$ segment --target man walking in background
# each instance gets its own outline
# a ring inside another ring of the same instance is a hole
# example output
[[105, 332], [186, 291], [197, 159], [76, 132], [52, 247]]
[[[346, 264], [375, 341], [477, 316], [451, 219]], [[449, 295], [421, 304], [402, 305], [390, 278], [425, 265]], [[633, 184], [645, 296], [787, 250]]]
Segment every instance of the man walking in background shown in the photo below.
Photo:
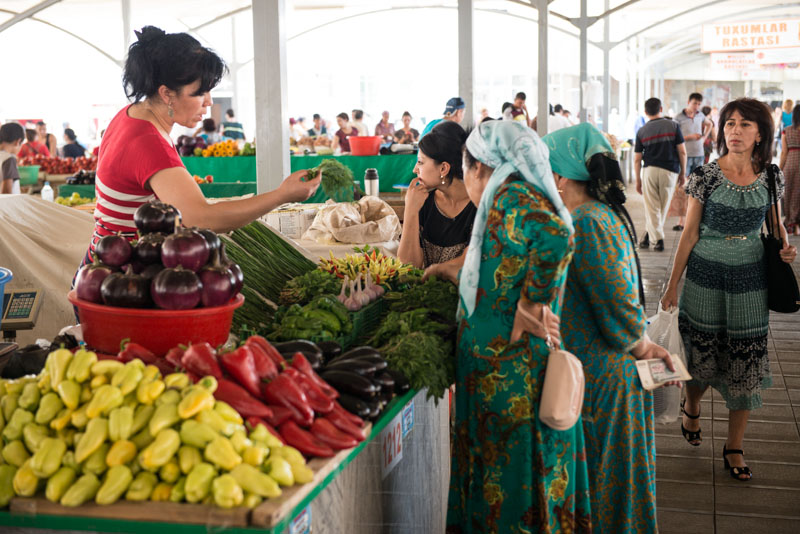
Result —
[[[704, 151], [703, 144], [706, 136], [712, 127], [712, 123], [700, 110], [704, 97], [699, 93], [691, 93], [688, 98], [687, 105], [681, 112], [676, 115], [674, 120], [679, 124], [685, 143], [685, 149], [687, 157], [686, 176], [704, 163]], [[676, 192], [670, 211], [680, 217], [678, 224], [672, 230], [681, 231], [685, 223], [686, 212], [688, 205], [688, 198], [682, 190]]]
[[685, 181], [687, 157], [681, 128], [676, 122], [662, 117], [662, 106], [659, 98], [650, 98], [645, 103], [645, 111], [648, 121], [636, 133], [634, 166], [636, 179], [636, 190], [644, 196], [646, 233], [640, 244], [640, 248], [649, 248], [651, 239], [655, 244], [654, 251], [664, 251], [664, 231], [663, 227], [668, 207], [677, 183], [682, 187]]

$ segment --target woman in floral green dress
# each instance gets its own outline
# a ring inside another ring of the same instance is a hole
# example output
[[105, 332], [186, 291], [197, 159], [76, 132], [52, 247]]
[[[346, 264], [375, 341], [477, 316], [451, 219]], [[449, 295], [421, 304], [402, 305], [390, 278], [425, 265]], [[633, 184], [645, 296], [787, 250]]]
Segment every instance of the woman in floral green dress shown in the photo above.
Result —
[[551, 167], [563, 199], [572, 216], [575, 229], [575, 250], [567, 281], [561, 324], [565, 347], [583, 361], [586, 385], [582, 417], [589, 469], [593, 531], [601, 533], [616, 534], [656, 533], [656, 459], [652, 395], [642, 387], [635, 365], [636, 358], [669, 358], [668, 352], [650, 341], [645, 334], [646, 322], [633, 223], [624, 207], [625, 191], [618, 163], [606, 138], [591, 124], [583, 123], [573, 127], [559, 130], [542, 138], [548, 147]]
[[[466, 187], [478, 210], [460, 282], [461, 296], [455, 403], [456, 407], [447, 526], [447, 533], [591, 533], [587, 471], [581, 423], [566, 431], [557, 431], [543, 425], [538, 418], [538, 407], [548, 352], [545, 337], [558, 338], [558, 319], [550, 310], [558, 311], [558, 299], [571, 255], [571, 220], [555, 188], [543, 143], [531, 130], [511, 121], [490, 121], [481, 124], [467, 139], [464, 167]], [[532, 313], [536, 318], [546, 314], [543, 323], [529, 323], [525, 316]]]

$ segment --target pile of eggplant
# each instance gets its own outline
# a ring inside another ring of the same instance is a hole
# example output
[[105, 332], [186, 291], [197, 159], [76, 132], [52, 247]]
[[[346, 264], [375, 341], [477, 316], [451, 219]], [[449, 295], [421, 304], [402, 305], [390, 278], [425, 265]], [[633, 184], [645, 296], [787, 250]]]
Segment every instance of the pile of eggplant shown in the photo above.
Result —
[[315, 343], [305, 340], [296, 340], [280, 343], [274, 343], [274, 347], [285, 357], [290, 357], [297, 352], [301, 352], [320, 376], [339, 393], [338, 402], [348, 411], [364, 419], [374, 421], [379, 418], [384, 409], [395, 396], [404, 394], [411, 388], [408, 379], [399, 371], [389, 368], [387, 363], [376, 349], [366, 346], [354, 348], [343, 353], [341, 346], [337, 342], [329, 341]]
[[139, 238], [132, 242], [121, 234], [104, 236], [96, 245], [94, 262], [83, 267], [76, 278], [75, 287], [78, 298], [111, 306], [134, 308], [158, 308], [172, 310], [183, 310], [199, 307], [214, 307], [226, 304], [238, 294], [243, 284], [243, 273], [240, 267], [226, 258], [224, 246], [212, 230], [180, 227], [180, 212], [175, 208], [158, 200], [141, 205], [133, 215]]

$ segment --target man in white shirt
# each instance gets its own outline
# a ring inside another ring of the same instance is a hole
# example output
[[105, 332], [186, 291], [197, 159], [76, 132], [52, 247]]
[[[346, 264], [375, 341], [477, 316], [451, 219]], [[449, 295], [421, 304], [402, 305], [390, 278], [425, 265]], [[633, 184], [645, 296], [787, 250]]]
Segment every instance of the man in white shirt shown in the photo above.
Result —
[[350, 123], [352, 127], [356, 128], [359, 132], [359, 136], [366, 136], [370, 135], [369, 130], [366, 125], [362, 122], [363, 116], [363, 110], [358, 109], [354, 109], [352, 112], [352, 119]]

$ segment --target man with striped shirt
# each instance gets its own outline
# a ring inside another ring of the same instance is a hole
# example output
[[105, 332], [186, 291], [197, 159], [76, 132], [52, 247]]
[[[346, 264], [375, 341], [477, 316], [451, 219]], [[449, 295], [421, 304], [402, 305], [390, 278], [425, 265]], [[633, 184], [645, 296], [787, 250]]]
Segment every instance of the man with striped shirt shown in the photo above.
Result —
[[636, 134], [634, 167], [636, 178], [636, 190], [644, 197], [646, 230], [643, 240], [639, 244], [640, 248], [649, 248], [651, 239], [655, 244], [654, 251], [664, 251], [664, 224], [677, 179], [679, 186], [683, 186], [685, 179], [687, 156], [682, 133], [680, 127], [675, 121], [662, 117], [662, 106], [659, 98], [650, 98], [645, 103], [645, 111], [648, 121]]

